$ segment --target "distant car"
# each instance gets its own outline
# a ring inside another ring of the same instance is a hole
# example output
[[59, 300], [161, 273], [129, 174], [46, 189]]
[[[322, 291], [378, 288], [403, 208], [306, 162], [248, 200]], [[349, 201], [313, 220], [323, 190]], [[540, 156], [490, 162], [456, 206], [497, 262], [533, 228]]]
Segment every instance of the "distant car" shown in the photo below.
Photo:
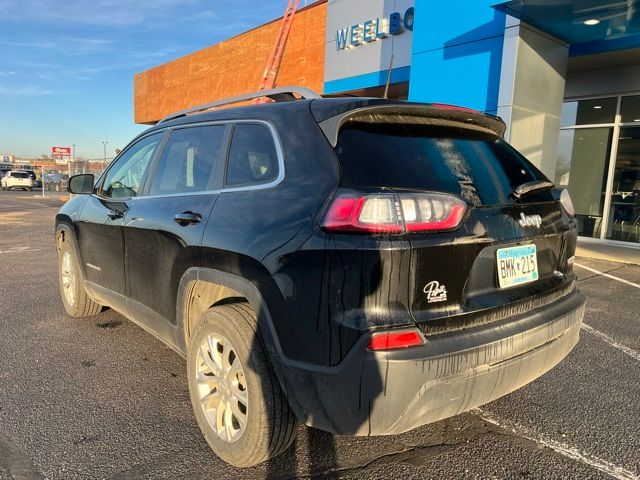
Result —
[[31, 178], [31, 182], [33, 183], [33, 187], [39, 187], [40, 182], [38, 179], [38, 175], [32, 170], [23, 170], [28, 173]]
[[42, 181], [37, 179], [37, 175], [35, 171], [31, 170], [25, 170], [29, 175], [32, 180], [33, 188], [38, 188], [42, 186], [41, 182]]
[[4, 169], [0, 169], [0, 179], [2, 179], [6, 173], [7, 172], [11, 170], [7, 168], [2, 168]]
[[49, 185], [54, 181], [54, 177], [59, 174], [55, 173], [45, 173], [42, 178], [43, 186], [44, 190], [50, 190], [51, 186]]
[[12, 188], [21, 188], [25, 190], [31, 190], [33, 183], [31, 178], [27, 171], [7, 171], [2, 178], [1, 185], [3, 190], [9, 190]]
[[44, 182], [44, 189], [48, 191], [62, 191], [66, 190], [67, 185], [67, 181], [69, 177], [67, 174], [62, 174], [59, 173], [46, 176]]

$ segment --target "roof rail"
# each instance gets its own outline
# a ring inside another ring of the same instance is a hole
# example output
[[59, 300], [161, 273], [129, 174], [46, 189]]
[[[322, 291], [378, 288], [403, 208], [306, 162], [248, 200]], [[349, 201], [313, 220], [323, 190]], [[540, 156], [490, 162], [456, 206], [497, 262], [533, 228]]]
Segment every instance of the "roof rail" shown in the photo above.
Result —
[[217, 107], [264, 97], [270, 98], [276, 102], [289, 101], [296, 100], [295, 93], [304, 99], [322, 98], [319, 94], [305, 87], [293, 86], [284, 86], [272, 89], [259, 91], [212, 102], [190, 108], [173, 113], [161, 119], [157, 124], [165, 122], [184, 116], [205, 111]]

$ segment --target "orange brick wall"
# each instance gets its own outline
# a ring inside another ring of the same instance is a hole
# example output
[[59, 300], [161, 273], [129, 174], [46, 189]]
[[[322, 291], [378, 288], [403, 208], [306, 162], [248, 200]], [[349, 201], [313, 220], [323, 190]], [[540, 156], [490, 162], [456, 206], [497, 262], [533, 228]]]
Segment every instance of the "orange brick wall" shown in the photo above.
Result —
[[[280, 19], [220, 43], [135, 75], [134, 80], [134, 118], [136, 123], [154, 123], [167, 114], [193, 106], [228, 97], [256, 91], [280, 26]], [[326, 14], [326, 0], [318, 2], [298, 11], [293, 21], [275, 85], [303, 85], [321, 93], [323, 87]]]

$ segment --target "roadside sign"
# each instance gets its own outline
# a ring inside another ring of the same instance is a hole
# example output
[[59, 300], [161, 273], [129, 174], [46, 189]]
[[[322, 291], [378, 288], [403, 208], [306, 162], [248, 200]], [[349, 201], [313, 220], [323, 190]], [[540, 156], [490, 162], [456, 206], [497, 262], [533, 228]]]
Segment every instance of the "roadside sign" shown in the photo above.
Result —
[[52, 150], [52, 156], [55, 158], [70, 157], [71, 155], [71, 147], [67, 147], [53, 146], [51, 150]]

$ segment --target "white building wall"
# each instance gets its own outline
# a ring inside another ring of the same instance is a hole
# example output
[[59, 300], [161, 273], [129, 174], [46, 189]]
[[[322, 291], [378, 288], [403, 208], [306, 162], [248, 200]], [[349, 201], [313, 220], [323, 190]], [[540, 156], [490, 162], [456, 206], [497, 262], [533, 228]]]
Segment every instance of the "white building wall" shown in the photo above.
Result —
[[398, 12], [403, 16], [408, 8], [414, 6], [414, 0], [368, 0], [364, 2], [360, 0], [330, 0], [327, 5], [327, 19], [325, 55], [325, 82], [362, 75], [389, 69], [392, 53], [393, 55], [393, 68], [403, 67], [411, 65], [412, 39], [412, 31], [406, 30], [397, 35], [389, 35], [385, 38], [342, 49], [338, 48], [336, 41], [337, 32], [371, 20], [381, 19], [380, 30], [389, 26], [382, 23], [387, 21], [391, 13]]

